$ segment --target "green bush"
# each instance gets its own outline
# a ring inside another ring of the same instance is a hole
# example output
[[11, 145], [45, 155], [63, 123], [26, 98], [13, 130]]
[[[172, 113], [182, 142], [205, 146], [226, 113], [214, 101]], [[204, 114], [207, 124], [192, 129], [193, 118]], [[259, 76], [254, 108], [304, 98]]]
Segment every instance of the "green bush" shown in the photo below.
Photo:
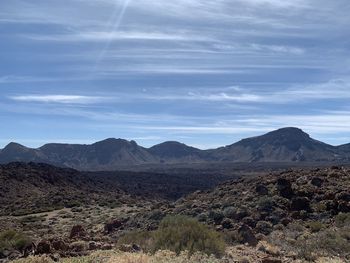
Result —
[[154, 232], [146, 231], [132, 231], [134, 232], [129, 232], [122, 236], [118, 241], [118, 245], [128, 244], [136, 244], [140, 246], [143, 250], [149, 252], [153, 250], [154, 246]]
[[1, 232], [0, 235], [0, 252], [7, 250], [15, 249], [16, 250], [22, 251], [23, 249], [31, 244], [32, 240], [23, 234], [15, 231], [13, 230], [6, 230], [8, 231]]
[[119, 245], [126, 244], [137, 244], [145, 251], [154, 253], [160, 250], [169, 250], [179, 254], [183, 251], [187, 251], [191, 256], [196, 252], [201, 252], [210, 255], [214, 255], [218, 257], [222, 256], [225, 252], [226, 244], [221, 234], [211, 229], [205, 225], [199, 222], [195, 219], [184, 216], [166, 216], [161, 222], [158, 229], [152, 232], [140, 231], [142, 232], [131, 232], [126, 234], [118, 240]]
[[273, 199], [269, 197], [263, 197], [259, 199], [257, 207], [259, 211], [271, 212], [275, 209], [274, 208], [275, 203]]
[[225, 250], [226, 245], [221, 235], [217, 232], [202, 224], [195, 219], [183, 216], [169, 216], [164, 218], [158, 229], [154, 234], [154, 251], [161, 250], [169, 250], [177, 253], [178, 254], [182, 251], [188, 251], [191, 256], [195, 252], [199, 251], [209, 255], [213, 254], [218, 257], [223, 255]]
[[337, 227], [341, 227], [350, 226], [350, 213], [342, 213], [338, 214], [335, 218], [335, 223]]
[[318, 221], [311, 221], [313, 222], [309, 222], [307, 225], [311, 232], [314, 233], [318, 232], [326, 227], [325, 226], [323, 223], [322, 223]]

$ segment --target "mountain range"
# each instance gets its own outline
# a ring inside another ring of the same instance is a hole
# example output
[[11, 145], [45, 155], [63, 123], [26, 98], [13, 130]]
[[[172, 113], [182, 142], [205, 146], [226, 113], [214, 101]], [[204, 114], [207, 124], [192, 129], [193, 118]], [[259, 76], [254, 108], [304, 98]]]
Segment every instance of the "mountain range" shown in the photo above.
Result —
[[63, 144], [51, 143], [35, 149], [26, 147], [14, 142], [8, 144], [4, 149], [0, 150], [0, 163], [4, 164], [11, 162], [33, 162], [46, 163], [62, 167], [68, 167], [80, 170], [114, 170], [121, 167], [152, 164], [172, 164], [216, 162], [321, 162], [350, 161], [350, 144], [338, 146], [334, 146], [312, 139], [308, 134], [297, 128], [290, 127], [276, 130], [260, 136], [245, 139], [227, 146], [209, 150], [202, 150], [174, 141], [165, 142], [149, 148], [142, 147], [134, 141], [129, 141], [121, 139], [107, 139], [90, 145], [74, 144]]

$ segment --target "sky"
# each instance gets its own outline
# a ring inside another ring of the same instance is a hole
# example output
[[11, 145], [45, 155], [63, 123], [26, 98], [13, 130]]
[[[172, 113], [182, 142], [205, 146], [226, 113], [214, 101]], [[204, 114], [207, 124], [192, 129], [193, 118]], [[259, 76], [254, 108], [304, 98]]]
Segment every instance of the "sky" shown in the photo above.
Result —
[[204, 149], [232, 144], [242, 138], [259, 135], [281, 127], [299, 127], [316, 139], [335, 145], [350, 143], [350, 0], [179, 0], [175, 1], [163, 0], [0, 0], [0, 148], [13, 141], [32, 147], [38, 147], [48, 142], [89, 143], [112, 137], [133, 140], [146, 147], [168, 140], [175, 140]]

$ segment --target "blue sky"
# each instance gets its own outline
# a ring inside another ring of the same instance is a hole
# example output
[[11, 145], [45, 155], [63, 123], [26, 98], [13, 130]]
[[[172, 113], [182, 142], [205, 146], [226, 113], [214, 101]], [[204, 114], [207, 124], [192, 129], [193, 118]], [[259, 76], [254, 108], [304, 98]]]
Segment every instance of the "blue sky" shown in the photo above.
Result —
[[336, 145], [350, 142], [350, 15], [350, 2], [346, 0], [176, 0], [1, 0], [0, 5], [0, 139], [0, 148], [12, 140], [34, 148], [48, 142], [89, 143], [109, 137], [133, 139], [145, 147], [167, 140], [176, 140], [202, 148], [211, 148], [232, 143], [244, 137], [258, 135], [277, 128], [289, 126], [300, 127], [317, 139]]

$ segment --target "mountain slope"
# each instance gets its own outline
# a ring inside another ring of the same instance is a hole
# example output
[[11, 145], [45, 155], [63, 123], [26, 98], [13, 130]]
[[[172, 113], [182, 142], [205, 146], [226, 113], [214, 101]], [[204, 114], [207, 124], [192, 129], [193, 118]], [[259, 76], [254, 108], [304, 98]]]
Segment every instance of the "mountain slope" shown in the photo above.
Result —
[[114, 202], [119, 201], [122, 203], [128, 201], [129, 196], [115, 185], [111, 185], [94, 178], [86, 176], [75, 170], [66, 168], [58, 168], [47, 164], [27, 163], [28, 164], [15, 162], [4, 165], [0, 165], [0, 215], [4, 214], [8, 215], [13, 214], [28, 214], [65, 207], [69, 207], [82, 204], [99, 204], [105, 202]]
[[264, 135], [252, 138], [244, 139], [234, 144], [212, 151], [213, 158], [223, 161], [250, 162], [285, 162], [316, 161], [333, 161], [339, 159], [336, 147], [329, 145], [313, 139], [306, 133], [297, 128], [285, 128], [270, 132]]
[[12, 142], [5, 147], [5, 148], [0, 151], [0, 157], [1, 163], [5, 163], [9, 162], [25, 160], [29, 162], [31, 161], [36, 162], [42, 161], [45, 160], [45, 156], [41, 156], [43, 155], [37, 150], [28, 148], [22, 145]]

